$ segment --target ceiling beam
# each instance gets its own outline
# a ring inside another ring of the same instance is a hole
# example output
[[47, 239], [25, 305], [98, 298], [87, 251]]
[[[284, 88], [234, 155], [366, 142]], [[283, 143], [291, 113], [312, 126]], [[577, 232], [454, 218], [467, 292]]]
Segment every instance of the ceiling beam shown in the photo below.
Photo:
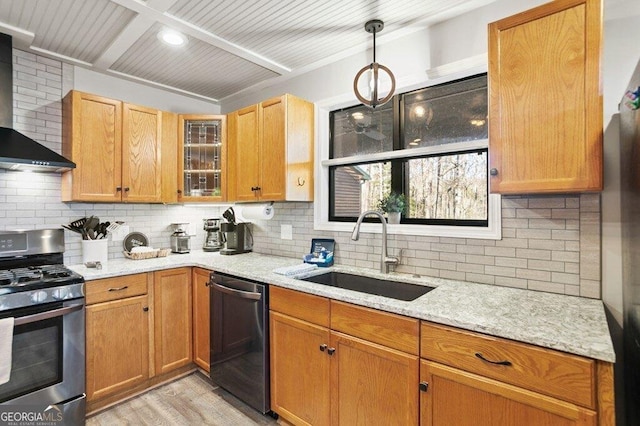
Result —
[[291, 69], [279, 64], [272, 60], [196, 26], [166, 12], [176, 0], [161, 0], [149, 1], [147, 5], [138, 0], [110, 0], [114, 3], [138, 13], [138, 16], [142, 16], [155, 22], [159, 22], [186, 35], [207, 43], [281, 75], [285, 75], [290, 73]]

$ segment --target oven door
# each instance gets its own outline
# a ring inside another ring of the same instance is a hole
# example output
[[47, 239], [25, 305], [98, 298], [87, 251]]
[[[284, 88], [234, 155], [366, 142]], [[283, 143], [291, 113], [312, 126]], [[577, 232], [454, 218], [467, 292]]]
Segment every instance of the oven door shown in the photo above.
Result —
[[[85, 317], [84, 298], [67, 301], [34, 306], [0, 312], [0, 318], [15, 317], [12, 350], [12, 363], [10, 381], [0, 386], [0, 405], [54, 405], [68, 402], [75, 406], [81, 405], [84, 410], [85, 366]], [[78, 402], [78, 397], [82, 397], [82, 401]]]

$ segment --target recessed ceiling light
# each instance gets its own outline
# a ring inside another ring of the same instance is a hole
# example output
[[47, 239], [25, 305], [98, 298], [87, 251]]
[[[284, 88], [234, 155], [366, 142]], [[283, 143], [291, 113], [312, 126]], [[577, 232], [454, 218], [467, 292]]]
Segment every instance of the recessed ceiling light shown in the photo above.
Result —
[[166, 28], [158, 32], [157, 36], [160, 41], [171, 46], [181, 46], [187, 44], [188, 40], [186, 36], [177, 31]]

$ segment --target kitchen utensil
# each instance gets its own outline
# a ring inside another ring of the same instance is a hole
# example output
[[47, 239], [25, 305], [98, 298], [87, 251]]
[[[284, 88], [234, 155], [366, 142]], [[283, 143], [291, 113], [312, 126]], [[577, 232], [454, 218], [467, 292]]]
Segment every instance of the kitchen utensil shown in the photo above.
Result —
[[69, 225], [71, 227], [78, 228], [78, 229], [83, 227], [87, 219], [87, 217], [86, 217], [70, 222]]
[[75, 233], [82, 234], [82, 231], [81, 233], [80, 229], [66, 225], [63, 224], [62, 227]]
[[142, 246], [148, 246], [148, 239], [146, 235], [142, 233], [138, 232], [132, 232], [127, 235], [123, 241], [123, 247], [125, 251], [130, 252], [133, 247]]
[[96, 234], [96, 239], [102, 239], [107, 237], [108, 232], [107, 228], [109, 227], [110, 223], [109, 221], [102, 223], [98, 224], [95, 230]]

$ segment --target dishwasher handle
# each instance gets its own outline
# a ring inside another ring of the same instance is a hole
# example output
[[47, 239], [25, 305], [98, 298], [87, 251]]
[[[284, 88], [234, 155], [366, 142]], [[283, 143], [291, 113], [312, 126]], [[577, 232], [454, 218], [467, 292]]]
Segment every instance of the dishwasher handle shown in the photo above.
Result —
[[208, 286], [213, 288], [223, 293], [238, 297], [245, 299], [256, 300], [260, 300], [262, 297], [262, 293], [245, 291], [236, 289], [230, 288], [221, 284], [216, 281], [214, 276], [211, 276], [209, 281]]

